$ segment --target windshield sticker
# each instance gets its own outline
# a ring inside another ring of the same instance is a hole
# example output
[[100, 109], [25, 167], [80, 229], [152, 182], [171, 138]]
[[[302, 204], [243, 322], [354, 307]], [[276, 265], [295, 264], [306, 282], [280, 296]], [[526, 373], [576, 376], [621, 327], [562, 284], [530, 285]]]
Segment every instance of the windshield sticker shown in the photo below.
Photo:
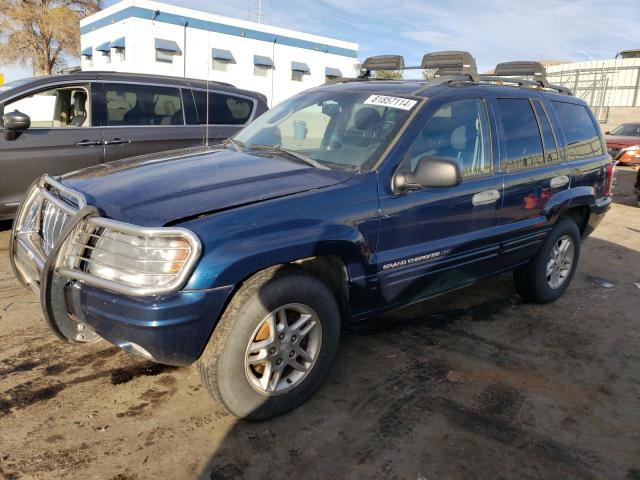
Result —
[[399, 109], [404, 110], [410, 110], [417, 104], [417, 100], [412, 100], [400, 97], [387, 96], [381, 95], [371, 95], [363, 104], [381, 106]]

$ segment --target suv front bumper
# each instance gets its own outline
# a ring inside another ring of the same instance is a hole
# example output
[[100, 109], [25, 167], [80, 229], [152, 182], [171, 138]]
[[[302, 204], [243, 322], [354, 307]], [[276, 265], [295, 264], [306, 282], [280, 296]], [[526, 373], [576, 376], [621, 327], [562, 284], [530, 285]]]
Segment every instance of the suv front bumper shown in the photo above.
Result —
[[[113, 291], [92, 283], [92, 277], [86, 281], [76, 278], [76, 273], [60, 267], [57, 257], [77, 224], [98, 211], [85, 205], [83, 198], [52, 179], [45, 177], [31, 189], [18, 213], [11, 236], [10, 259], [17, 278], [39, 296], [45, 319], [54, 334], [63, 340], [72, 343], [88, 343], [101, 337], [129, 352], [144, 356], [160, 363], [185, 366], [199, 358], [227, 301], [233, 290], [233, 286], [202, 290], [181, 290], [155, 295], [136, 295]], [[23, 210], [42, 204], [42, 200], [55, 204], [59, 211], [53, 224], [40, 221], [41, 226], [24, 225]], [[73, 198], [79, 210], [53, 195], [47, 188]]]

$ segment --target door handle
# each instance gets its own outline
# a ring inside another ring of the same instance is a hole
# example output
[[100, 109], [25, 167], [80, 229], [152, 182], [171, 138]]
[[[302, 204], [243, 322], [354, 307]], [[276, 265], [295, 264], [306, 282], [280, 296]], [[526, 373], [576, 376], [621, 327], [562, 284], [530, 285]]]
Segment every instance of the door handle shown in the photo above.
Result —
[[74, 145], [79, 146], [94, 146], [103, 145], [103, 142], [101, 141], [96, 141], [84, 140], [79, 142], [78, 142]]
[[557, 188], [562, 187], [568, 184], [570, 180], [570, 178], [566, 175], [561, 175], [559, 176], [553, 177], [550, 181], [550, 187], [553, 188]]
[[496, 202], [501, 196], [498, 190], [493, 189], [477, 193], [472, 197], [472, 202], [474, 206], [487, 205]]
[[112, 145], [127, 144], [131, 143], [131, 140], [130, 139], [126, 139], [116, 138], [110, 141], [106, 141], [105, 140], [104, 145]]

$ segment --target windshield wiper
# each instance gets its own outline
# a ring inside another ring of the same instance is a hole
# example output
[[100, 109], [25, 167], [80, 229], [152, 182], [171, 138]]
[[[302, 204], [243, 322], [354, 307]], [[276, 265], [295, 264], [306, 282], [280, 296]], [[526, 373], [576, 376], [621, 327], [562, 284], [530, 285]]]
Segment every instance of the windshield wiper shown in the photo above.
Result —
[[243, 151], [241, 147], [244, 146], [241, 142], [238, 141], [233, 139], [234, 138], [229, 137], [226, 141], [229, 145], [233, 146], [233, 147], [236, 151], [237, 152], [241, 152]]
[[249, 148], [253, 148], [263, 150], [268, 150], [272, 151], [276, 153], [283, 153], [290, 156], [294, 157], [316, 168], [321, 169], [330, 170], [330, 168], [325, 165], [302, 153], [292, 150], [283, 147], [278, 145], [253, 145]]

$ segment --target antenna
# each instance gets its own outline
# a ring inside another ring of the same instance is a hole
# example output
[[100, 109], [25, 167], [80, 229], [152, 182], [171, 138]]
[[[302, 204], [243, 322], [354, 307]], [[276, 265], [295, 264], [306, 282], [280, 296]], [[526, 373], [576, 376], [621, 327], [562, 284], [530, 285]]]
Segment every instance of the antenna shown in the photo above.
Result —
[[[205, 127], [205, 139], [204, 146], [208, 148], [209, 146], [209, 118], [210, 102], [209, 83], [211, 72], [211, 62], [213, 62], [213, 58], [211, 58], [207, 63], [206, 89], [206, 99], [205, 112], [206, 110], [205, 119], [206, 122]], [[207, 50], [209, 57], [212, 57], [211, 52], [210, 37], [208, 34], [207, 38], [208, 46]]]
[[[249, 20], [256, 19], [258, 24], [266, 23], [270, 23], [271, 19], [271, 15], [265, 13], [264, 4], [264, 0], [250, 0], [250, 5], [248, 15]], [[255, 1], [257, 2], [256, 9], [252, 9], [253, 3]], [[267, 0], [269, 1], [269, 6], [271, 6], [271, 0]]]

